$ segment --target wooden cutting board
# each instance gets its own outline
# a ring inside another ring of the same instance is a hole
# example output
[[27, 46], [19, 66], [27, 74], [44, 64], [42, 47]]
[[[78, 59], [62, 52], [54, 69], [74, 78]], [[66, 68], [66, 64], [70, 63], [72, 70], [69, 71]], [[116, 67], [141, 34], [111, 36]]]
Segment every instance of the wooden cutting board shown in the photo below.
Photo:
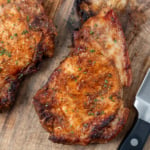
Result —
[[[68, 48], [71, 44], [71, 37], [73, 29], [77, 27], [77, 20], [75, 23], [71, 23], [74, 21], [72, 15], [74, 16], [73, 10], [75, 9], [74, 0], [62, 0], [62, 2], [59, 0], [50, 0], [45, 2], [45, 6], [47, 14], [54, 19], [55, 24], [57, 27], [58, 35], [56, 39], [56, 47], [55, 54], [53, 58], [44, 60], [40, 66], [40, 71], [34, 74], [27, 77], [22, 83], [19, 90], [17, 95], [16, 102], [13, 108], [9, 111], [0, 115], [0, 150], [116, 150], [125, 135], [130, 129], [134, 122], [136, 117], [136, 112], [133, 107], [133, 104], [136, 92], [137, 91], [150, 64], [150, 0], [139, 1], [138, 10], [143, 10], [138, 14], [137, 11], [131, 12], [131, 15], [128, 20], [124, 25], [124, 29], [127, 41], [127, 45], [131, 62], [133, 75], [133, 82], [130, 88], [124, 88], [124, 99], [128, 107], [131, 109], [128, 121], [125, 127], [121, 133], [113, 140], [107, 144], [97, 144], [86, 146], [72, 146], [57, 144], [55, 144], [48, 140], [48, 134], [41, 126], [37, 115], [32, 104], [32, 98], [36, 91], [40, 88], [47, 82], [48, 78], [54, 69], [59, 65], [60, 61], [64, 59], [69, 52], [69, 48]], [[150, 150], [150, 137], [145, 146], [144, 150]]]

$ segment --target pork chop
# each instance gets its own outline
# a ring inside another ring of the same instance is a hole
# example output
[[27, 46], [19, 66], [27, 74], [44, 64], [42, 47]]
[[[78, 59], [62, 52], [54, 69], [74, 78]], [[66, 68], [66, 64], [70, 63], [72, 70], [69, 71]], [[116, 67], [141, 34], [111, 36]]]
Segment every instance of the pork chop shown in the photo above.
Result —
[[[125, 107], [122, 97], [122, 89], [124, 85], [129, 85], [131, 81], [130, 65], [129, 60], [125, 46], [124, 36], [118, 21], [113, 11], [106, 10], [101, 12], [96, 17], [91, 17], [88, 21], [84, 23], [81, 29], [75, 33], [74, 46], [70, 54], [51, 75], [46, 85], [41, 89], [37, 93], [34, 97], [34, 101], [33, 101], [36, 111], [39, 116], [42, 126], [48, 131], [50, 135], [49, 139], [56, 143], [71, 144], [79, 144], [86, 145], [90, 143], [106, 143], [117, 135], [121, 130], [127, 120], [129, 109]], [[128, 64], [128, 68], [124, 67]]]
[[13, 103], [15, 99], [15, 95], [18, 88], [21, 80], [23, 76], [35, 71], [36, 66], [38, 62], [42, 59], [43, 54], [47, 52], [49, 56], [53, 56], [54, 43], [55, 29], [52, 23], [44, 13], [42, 6], [37, 1], [33, 8], [32, 1], [25, 1], [21, 3], [7, 1], [7, 3], [3, 3], [6, 1], [0, 1], [0, 111], [9, 108]]

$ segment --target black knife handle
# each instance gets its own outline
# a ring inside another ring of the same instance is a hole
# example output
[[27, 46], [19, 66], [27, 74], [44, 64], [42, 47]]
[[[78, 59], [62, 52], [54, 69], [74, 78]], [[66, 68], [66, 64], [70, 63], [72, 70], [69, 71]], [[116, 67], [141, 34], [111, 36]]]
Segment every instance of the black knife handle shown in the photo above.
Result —
[[150, 124], [140, 119], [138, 119], [134, 127], [127, 137], [125, 139], [121, 145], [120, 144], [119, 150], [142, 150], [147, 139], [149, 135], [150, 131]]

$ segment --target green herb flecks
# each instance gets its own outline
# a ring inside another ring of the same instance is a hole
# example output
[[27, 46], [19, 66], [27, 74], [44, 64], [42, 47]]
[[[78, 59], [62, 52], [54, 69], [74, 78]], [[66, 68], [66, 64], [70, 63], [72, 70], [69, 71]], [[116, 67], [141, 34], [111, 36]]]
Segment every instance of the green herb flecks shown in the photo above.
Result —
[[111, 78], [112, 76], [111, 72], [110, 74], [109, 72], [108, 77]]
[[81, 68], [77, 69], [80, 71], [83, 69]]
[[10, 36], [10, 38], [12, 41], [14, 37], [12, 36]]
[[99, 25], [95, 24], [94, 23], [94, 27], [97, 27]]
[[85, 127], [88, 127], [88, 124], [86, 123], [82, 125]]
[[115, 100], [114, 100], [112, 95], [108, 98], [113, 102], [115, 102]]
[[27, 16], [27, 22], [29, 22], [30, 18], [29, 20], [29, 16]]
[[107, 88], [107, 84], [104, 84], [104, 87]]
[[100, 114], [101, 115], [105, 114], [104, 110], [103, 112], [102, 110]]
[[5, 49], [4, 48], [0, 50], [0, 56], [7, 55], [5, 56], [11, 57], [11, 53]]
[[19, 35], [16, 33], [13, 35], [16, 37]]
[[101, 100], [105, 99], [103, 98], [105, 97], [101, 97]]
[[93, 49], [91, 49], [90, 52], [93, 53], [96, 51]]
[[114, 43], [117, 43], [117, 41], [118, 40], [114, 39]]
[[29, 30], [24, 30], [22, 33], [22, 35], [24, 35], [30, 32], [27, 31]]
[[105, 80], [106, 85], [108, 82], [108, 80]]
[[94, 113], [90, 112], [88, 112], [89, 117], [90, 116], [94, 116]]
[[20, 74], [18, 78], [19, 79], [21, 79], [23, 76], [23, 74]]
[[15, 64], [18, 65], [18, 60], [17, 61], [16, 59]]
[[113, 23], [115, 20], [112, 16], [111, 19]]
[[19, 7], [17, 7], [17, 9], [19, 12], [21, 8]]
[[98, 102], [98, 99], [94, 99], [94, 102]]
[[90, 31], [90, 34], [93, 35], [94, 33], [94, 31]]

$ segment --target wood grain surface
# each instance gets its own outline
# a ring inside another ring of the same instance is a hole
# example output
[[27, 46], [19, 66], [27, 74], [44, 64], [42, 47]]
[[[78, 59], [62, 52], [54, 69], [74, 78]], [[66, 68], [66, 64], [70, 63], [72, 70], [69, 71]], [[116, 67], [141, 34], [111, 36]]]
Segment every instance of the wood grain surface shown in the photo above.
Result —
[[[44, 6], [48, 15], [54, 19], [54, 22], [57, 27], [58, 35], [56, 39], [56, 46], [55, 53], [54, 57], [50, 59], [46, 59], [42, 62], [40, 66], [40, 70], [36, 73], [25, 78], [21, 85], [17, 95], [16, 102], [13, 108], [7, 112], [0, 114], [0, 150], [116, 150], [125, 135], [131, 128], [133, 124], [136, 119], [136, 112], [133, 107], [133, 103], [135, 98], [136, 93], [140, 85], [147, 70], [150, 66], [150, 0], [139, 0], [137, 6], [136, 10], [129, 10], [130, 14], [124, 25], [124, 30], [127, 41], [127, 45], [131, 61], [133, 76], [133, 82], [130, 88], [124, 88], [124, 99], [127, 106], [131, 109], [128, 121], [125, 127], [121, 133], [113, 140], [107, 144], [96, 144], [85, 146], [71, 146], [52, 143], [52, 142], [48, 140], [48, 134], [41, 126], [37, 115], [35, 111], [32, 103], [33, 99], [32, 98], [36, 91], [40, 88], [47, 82], [48, 78], [53, 71], [59, 64], [69, 53], [69, 46], [71, 46], [71, 40], [73, 29], [78, 27], [79, 21], [76, 16], [74, 12], [75, 8], [74, 1], [76, 0], [50, 0], [45, 2]], [[144, 150], [150, 150], [150, 137], [145, 146]]]

